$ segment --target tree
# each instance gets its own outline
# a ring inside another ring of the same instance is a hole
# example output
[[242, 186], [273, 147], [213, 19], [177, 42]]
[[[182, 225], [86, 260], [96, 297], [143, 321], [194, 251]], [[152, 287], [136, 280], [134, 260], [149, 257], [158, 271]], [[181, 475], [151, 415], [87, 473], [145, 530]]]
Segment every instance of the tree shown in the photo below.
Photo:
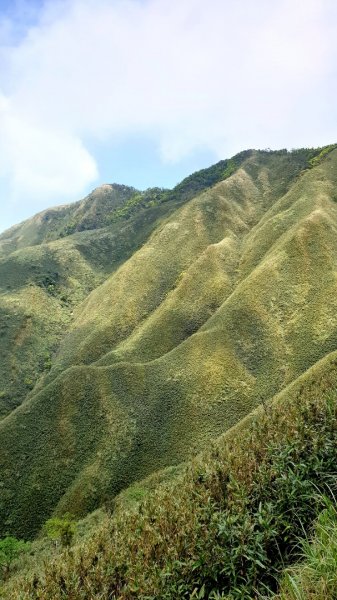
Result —
[[11, 536], [7, 536], [0, 540], [0, 566], [2, 570], [4, 580], [7, 579], [14, 561], [22, 553], [28, 551], [30, 547], [30, 543], [16, 538]]
[[48, 537], [56, 541], [60, 540], [62, 547], [68, 547], [71, 545], [76, 528], [76, 524], [70, 515], [66, 514], [61, 518], [57, 517], [53, 517], [45, 522], [44, 529]]

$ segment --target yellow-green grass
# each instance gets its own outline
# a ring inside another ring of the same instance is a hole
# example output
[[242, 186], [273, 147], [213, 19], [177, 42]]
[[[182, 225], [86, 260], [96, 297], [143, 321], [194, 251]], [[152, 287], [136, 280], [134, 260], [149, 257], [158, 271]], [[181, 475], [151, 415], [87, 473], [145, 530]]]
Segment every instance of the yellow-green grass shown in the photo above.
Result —
[[71, 322], [74, 306], [80, 301], [102, 280], [102, 276], [92, 268], [77, 249], [69, 244], [66, 248], [58, 242], [37, 246], [15, 252], [0, 261], [1, 290], [0, 297], [1, 331], [1, 358], [0, 365], [1, 395], [1, 413], [6, 413], [10, 409], [18, 405], [34, 386], [39, 376], [50, 369], [53, 355], [65, 330]]
[[[17, 372], [15, 389], [30, 364], [37, 383], [23, 404], [0, 423], [0, 463], [1, 471], [0, 516], [2, 533], [9, 531], [25, 537], [34, 535], [51, 513], [71, 512], [81, 517], [130, 484], [158, 470], [188, 459], [267, 399], [285, 387], [318, 360], [337, 347], [336, 310], [336, 209], [334, 191], [337, 168], [337, 155], [334, 149], [315, 167], [299, 176], [300, 166], [306, 166], [302, 154], [250, 152], [231, 176], [177, 208], [182, 199], [175, 197], [135, 213], [126, 223], [83, 232], [15, 252], [3, 259], [9, 277], [13, 277], [13, 265], [22, 265], [17, 271], [17, 291], [4, 291], [3, 298], [13, 303], [22, 295], [18, 321], [10, 331], [5, 355], [23, 368]], [[47, 368], [36, 367], [41, 351], [54, 353]], [[33, 291], [38, 302], [30, 328], [28, 306]], [[28, 286], [34, 264], [38, 264], [38, 279]], [[19, 284], [27, 272], [25, 287]], [[5, 362], [4, 377], [10, 375]], [[57, 272], [54, 284], [49, 277]], [[120, 246], [131, 237], [126, 248]], [[27, 506], [33, 507], [27, 517]]]
[[[130, 490], [129, 496], [124, 492], [112, 516], [101, 514], [92, 527], [87, 525], [88, 535], [71, 549], [42, 564], [38, 557], [24, 565], [22, 569], [2, 590], [2, 598], [57, 600], [66, 597], [76, 600], [92, 600], [102, 598], [126, 599], [225, 598], [245, 600], [264, 597], [268, 589], [275, 592], [284, 568], [299, 558], [298, 536], [308, 535], [322, 507], [321, 495], [325, 493], [333, 499], [337, 427], [337, 351], [320, 361], [272, 400], [257, 409], [229, 431], [211, 444], [208, 450], [183, 467], [171, 478], [166, 478], [154, 489], [145, 482]], [[136, 503], [130, 503], [133, 494]]]
[[[194, 173], [186, 178], [171, 190], [166, 190], [162, 188], [150, 188], [142, 192], [132, 187], [116, 184], [104, 184], [97, 188], [85, 198], [75, 203], [48, 209], [21, 223], [11, 228], [0, 235], [0, 255], [6, 255], [16, 250], [69, 236], [75, 232], [98, 230], [108, 225], [117, 224], [117, 231], [124, 222], [135, 217], [140, 218], [140, 225], [153, 220], [153, 213], [162, 214], [167, 214], [172, 208], [192, 198], [203, 190], [232, 175], [237, 169], [254, 151], [248, 150], [238, 154], [229, 160], [223, 160], [212, 166]], [[311, 157], [319, 158], [320, 149], [302, 149], [297, 152], [296, 158], [285, 151], [281, 151], [284, 160], [290, 164], [294, 173], [298, 172], [309, 165]], [[327, 147], [322, 150], [328, 152]]]
[[[118, 222], [102, 228], [99, 221], [92, 230], [82, 231], [52, 242], [37, 243], [41, 239], [58, 236], [54, 220], [56, 215], [62, 214], [66, 223], [69, 211], [79, 219], [81, 212], [88, 219], [91, 214], [95, 216], [99, 207], [101, 220], [107, 220], [110, 215], [103, 186], [77, 205], [45, 212], [0, 236], [3, 240], [2, 255], [0, 250], [0, 333], [1, 337], [0, 384], [0, 416], [5, 415], [19, 404], [36, 385], [37, 390], [43, 387], [46, 374], [50, 368], [61, 340], [72, 322], [75, 309], [87, 296], [98, 285], [140, 246], [163, 216], [174, 209], [177, 204], [173, 201], [157, 206], [142, 207], [126, 221]], [[118, 206], [118, 198], [115, 193], [113, 200]], [[119, 203], [125, 199], [122, 193]], [[79, 227], [84, 224], [79, 220]]]
[[[0, 416], [4, 415], [21, 403], [35, 385], [37, 390], [43, 388], [46, 372], [50, 367], [59, 345], [72, 320], [74, 309], [90, 292], [141, 246], [155, 227], [159, 225], [164, 217], [190, 198], [197, 192], [229, 175], [228, 167], [230, 163], [232, 173], [251, 152], [246, 152], [228, 161], [221, 161], [216, 165], [192, 175], [171, 190], [150, 189], [142, 193], [121, 185], [103, 185], [92, 192], [87, 198], [74, 204], [47, 210], [0, 235], [0, 321], [1, 325]], [[15, 344], [16, 337], [23, 340], [22, 344]]]
[[[242, 240], [263, 215], [265, 210], [277, 200], [280, 186], [273, 188], [275, 172], [282, 181], [281, 192], [289, 185], [289, 157], [280, 156], [278, 163], [273, 154], [267, 155], [253, 154], [243, 164], [242, 168], [226, 181], [217, 185], [180, 209], [160, 228], [155, 231], [146, 245], [139, 251], [112, 277], [100, 288], [89, 297], [81, 312], [70, 336], [66, 339], [59, 356], [61, 368], [79, 361], [89, 363], [96, 360], [133, 334], [142, 340], [142, 331], [135, 331], [139, 325], [144, 325], [144, 338], [155, 335], [157, 339], [146, 344], [138, 343], [142, 361], [158, 356], [157, 343], [159, 337], [162, 341], [162, 352], [169, 350], [198, 328], [223, 301], [230, 290], [230, 284], [235, 277], [235, 268], [240, 259]], [[204, 267], [205, 275], [200, 291], [203, 296], [199, 299], [198, 290], [186, 290], [188, 297], [181, 293], [182, 301], [170, 294], [194, 265], [194, 272]], [[229, 249], [229, 256], [222, 256], [222, 264], [218, 265], [211, 281], [208, 275], [208, 262], [212, 245], [233, 240], [238, 250]], [[157, 315], [151, 314], [159, 306], [167, 321], [160, 329], [157, 325]], [[126, 341], [127, 356], [135, 341], [131, 339]], [[117, 349], [117, 357], [112, 354], [112, 361], [123, 359], [123, 355]], [[165, 299], [170, 301], [172, 310], [165, 310]], [[170, 327], [166, 326], [172, 317], [179, 320]], [[197, 265], [205, 253], [205, 265]], [[150, 323], [145, 322], [147, 318], [151, 318]], [[171, 338], [165, 343], [165, 336]], [[190, 305], [192, 315], [188, 315]], [[254, 174], [248, 174], [255, 168]]]
[[0, 237], [0, 254], [27, 247], [40, 244], [47, 241], [54, 240], [70, 232], [79, 231], [86, 229], [96, 229], [106, 225], [106, 214], [112, 212], [125, 204], [134, 194], [136, 190], [130, 187], [117, 185], [102, 185], [81, 201], [71, 204], [48, 209], [4, 232]]

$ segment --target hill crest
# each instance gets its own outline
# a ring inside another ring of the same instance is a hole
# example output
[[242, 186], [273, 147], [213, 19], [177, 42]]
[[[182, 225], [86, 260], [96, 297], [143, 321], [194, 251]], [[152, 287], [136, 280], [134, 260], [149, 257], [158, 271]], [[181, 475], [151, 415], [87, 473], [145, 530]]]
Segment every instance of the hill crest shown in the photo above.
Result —
[[[332, 145], [326, 149], [269, 152], [249, 150], [191, 176], [170, 191], [154, 188], [141, 192], [121, 185], [98, 188], [83, 201], [62, 208], [48, 220], [28, 220], [10, 235], [3, 233], [0, 263], [0, 309], [1, 323], [0, 400], [3, 418], [0, 424], [0, 460], [3, 487], [0, 515], [4, 528], [25, 536], [34, 534], [50, 514], [69, 511], [80, 517], [139, 478], [189, 458], [263, 402], [278, 393], [337, 347], [336, 293], [337, 151]], [[36, 507], [27, 519], [27, 505]]]

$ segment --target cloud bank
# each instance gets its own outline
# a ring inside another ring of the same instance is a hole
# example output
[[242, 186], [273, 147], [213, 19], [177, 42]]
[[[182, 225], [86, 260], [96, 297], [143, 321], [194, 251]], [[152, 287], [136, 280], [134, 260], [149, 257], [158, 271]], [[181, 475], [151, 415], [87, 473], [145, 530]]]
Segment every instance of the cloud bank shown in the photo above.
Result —
[[7, 182], [10, 198], [43, 198], [46, 202], [78, 196], [99, 177], [99, 167], [88, 149], [92, 140], [106, 141], [137, 133], [153, 140], [163, 161], [179, 161], [199, 148], [210, 149], [221, 159], [247, 147], [286, 147], [323, 144], [337, 140], [337, 109], [335, 105], [337, 44], [335, 34], [337, 8], [334, 0], [254, 0], [142, 0], [53, 0], [36, 7], [34, 14], [23, 24], [17, 13], [0, 19], [0, 177]]

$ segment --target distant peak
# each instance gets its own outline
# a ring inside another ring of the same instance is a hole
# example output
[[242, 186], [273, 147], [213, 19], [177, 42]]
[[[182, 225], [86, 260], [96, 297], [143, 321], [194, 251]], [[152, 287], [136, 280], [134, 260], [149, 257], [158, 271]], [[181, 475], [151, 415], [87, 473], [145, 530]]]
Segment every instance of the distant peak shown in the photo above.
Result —
[[123, 185], [124, 184], [110, 183], [104, 183], [93, 189], [95, 190], [93, 190], [89, 195], [89, 197], [95, 197], [103, 195], [109, 194], [114, 191], [117, 192], [125, 192], [131, 190], [136, 192], [137, 190], [131, 186]]

